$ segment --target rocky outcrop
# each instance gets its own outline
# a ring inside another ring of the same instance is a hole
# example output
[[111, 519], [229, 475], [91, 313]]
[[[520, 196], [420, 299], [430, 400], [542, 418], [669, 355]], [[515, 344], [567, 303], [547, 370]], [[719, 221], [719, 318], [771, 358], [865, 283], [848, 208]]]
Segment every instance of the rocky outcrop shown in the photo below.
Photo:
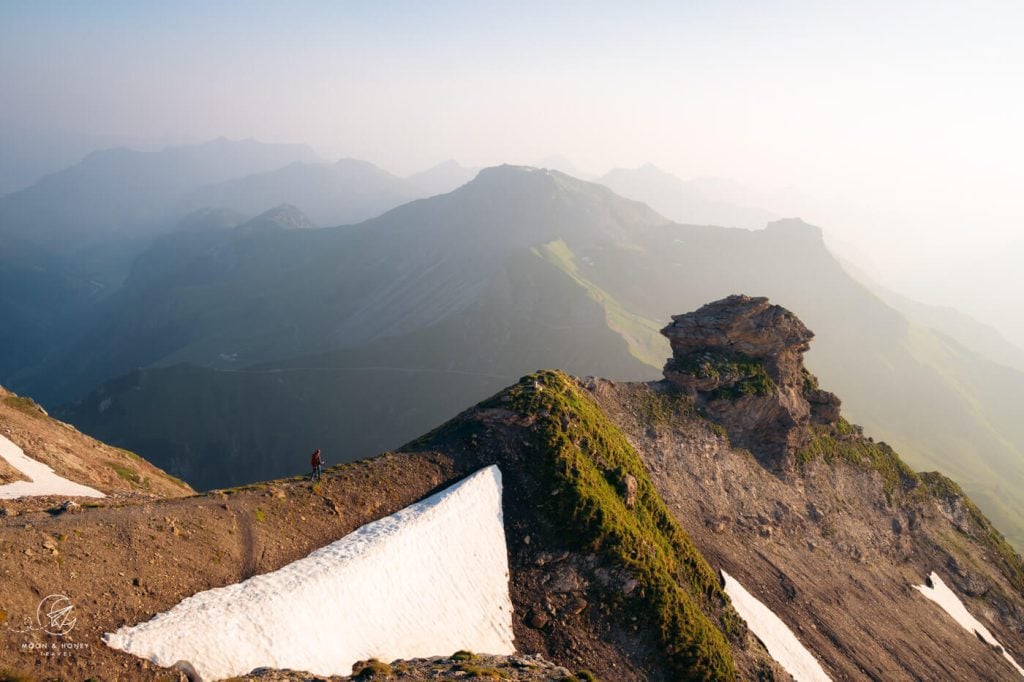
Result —
[[735, 444], [750, 450], [765, 464], [774, 469], [784, 469], [789, 466], [796, 451], [808, 442], [810, 423], [832, 424], [838, 421], [840, 401], [836, 396], [818, 388], [817, 381], [803, 366], [803, 357], [814, 335], [793, 313], [760, 297], [734, 295], [706, 305], [694, 312], [676, 316], [662, 332], [669, 339], [673, 354], [664, 369], [666, 379], [694, 398], [710, 417], [724, 426]]

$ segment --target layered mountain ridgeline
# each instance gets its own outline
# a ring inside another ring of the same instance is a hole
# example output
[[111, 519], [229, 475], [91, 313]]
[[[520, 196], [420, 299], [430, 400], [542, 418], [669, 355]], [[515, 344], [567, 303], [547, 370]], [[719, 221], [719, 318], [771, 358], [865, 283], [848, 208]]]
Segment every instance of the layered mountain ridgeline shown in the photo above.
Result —
[[643, 202], [662, 214], [679, 223], [761, 229], [768, 222], [777, 220], [779, 216], [757, 206], [758, 202], [751, 196], [752, 192], [735, 183], [709, 178], [698, 178], [685, 181], [648, 163], [635, 169], [616, 168], [596, 180], [624, 197]]
[[[811, 334], [793, 315], [761, 299], [735, 297], [675, 319], [666, 332], [675, 347], [663, 381], [641, 384], [577, 378], [555, 370], [532, 374], [392, 454], [331, 468], [319, 484], [295, 478], [175, 500], [2, 520], [5, 551], [0, 554], [6, 614], [33, 609], [44, 589], [73, 587], [79, 622], [74, 639], [91, 647], [54, 660], [23, 654], [13, 639], [0, 649], [0, 664], [45, 676], [83, 677], [117, 670], [123, 678], [158, 678], [168, 672], [102, 645], [99, 635], [163, 612], [191, 594], [272, 570], [494, 463], [503, 473], [502, 503], [516, 651], [607, 680], [787, 679], [733, 608], [717, 572], [724, 569], [778, 614], [833, 679], [1012, 679], [1016, 673], [999, 651], [964, 629], [913, 588], [935, 570], [1014, 657], [1024, 650], [1024, 568], [1019, 557], [948, 478], [913, 473], [886, 445], [875, 443], [839, 417], [838, 399], [818, 387], [801, 362]], [[516, 662], [485, 658], [474, 667], [467, 653], [433, 666], [467, 677]], [[388, 666], [398, 675], [423, 671], [421, 662], [366, 663], [365, 677]], [[310, 675], [263, 672], [256, 679], [312, 679]], [[48, 538], [58, 553], [38, 555]]]
[[669, 348], [657, 331], [672, 313], [741, 290], [762, 291], [785, 304], [824, 336], [807, 360], [813, 370], [845, 397], [849, 416], [893, 444], [918, 468], [939, 468], [956, 479], [1018, 544], [1024, 537], [1024, 433], [1012, 407], [1024, 399], [1024, 374], [984, 359], [943, 334], [911, 322], [850, 277], [826, 249], [817, 229], [795, 220], [776, 222], [759, 231], [678, 225], [602, 187], [550, 171], [507, 166], [484, 170], [475, 180], [450, 194], [410, 203], [356, 227], [248, 235], [231, 230], [173, 234], [144, 255], [109, 309], [70, 352], [23, 375], [26, 386], [47, 404], [60, 404], [134, 368], [67, 410], [68, 418], [91, 433], [145, 453], [202, 488], [286, 473], [289, 453], [318, 445], [346, 460], [395, 446], [536, 367], [557, 366], [574, 373], [634, 379], [656, 378]]
[[375, 217], [394, 207], [415, 199], [448, 192], [471, 180], [477, 171], [449, 162], [407, 178], [398, 177], [366, 161], [346, 158], [332, 164], [297, 162], [268, 172], [258, 173], [202, 188], [181, 200], [182, 210], [210, 206], [227, 208], [247, 215], [258, 215], [277, 204], [286, 203], [297, 205], [319, 225], [328, 226], [353, 224]]
[[[67, 480], [93, 488], [119, 503], [189, 495], [195, 493], [189, 486], [129, 451], [109, 446], [85, 435], [69, 425], [52, 418], [31, 399], [14, 394], [0, 386], [0, 435], [18, 447], [28, 457], [51, 468], [55, 474]], [[24, 511], [54, 508], [67, 500], [67, 496], [56, 494], [1, 500], [0, 507], [7, 516]], [[0, 485], [17, 481], [29, 482], [32, 478], [0, 456]]]
[[[29, 187], [0, 198], [0, 320], [0, 382], [24, 389], [23, 374], [64, 350], [100, 315], [106, 298], [122, 284], [137, 256], [150, 246], [155, 236], [177, 229], [180, 220], [194, 227], [196, 211], [218, 218], [213, 224], [232, 226], [281, 204], [295, 204], [311, 214], [318, 225], [334, 225], [365, 220], [407, 201], [457, 187], [472, 177], [472, 171], [449, 163], [407, 179], [395, 177], [369, 163], [347, 159], [332, 165], [321, 162], [306, 146], [265, 144], [251, 140], [237, 141], [221, 140], [142, 153], [124, 148], [95, 152], [72, 167], [45, 177]], [[220, 221], [228, 213], [240, 213], [240, 220]]]
[[316, 159], [312, 151], [301, 145], [264, 145], [251, 140], [235, 142], [221, 139], [204, 144], [169, 148], [159, 152], [140, 152], [122, 148], [95, 152], [65, 170], [47, 175], [31, 186], [0, 198], [0, 320], [0, 382], [20, 389], [14, 375], [45, 360], [48, 355], [65, 346], [91, 319], [91, 308], [121, 284], [135, 257], [148, 246], [154, 234], [172, 227], [181, 214], [174, 212], [179, 199], [202, 186], [242, 175], [270, 170], [292, 162]]

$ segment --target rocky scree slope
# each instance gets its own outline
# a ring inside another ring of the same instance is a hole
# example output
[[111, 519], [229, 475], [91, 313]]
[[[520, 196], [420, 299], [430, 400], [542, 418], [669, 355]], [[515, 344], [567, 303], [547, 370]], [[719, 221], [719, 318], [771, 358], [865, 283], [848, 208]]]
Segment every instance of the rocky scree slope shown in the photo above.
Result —
[[911, 588], [935, 569], [1019, 662], [1024, 650], [1024, 564], [996, 529], [954, 483], [939, 474], [912, 472], [887, 444], [875, 442], [840, 416], [838, 399], [821, 389], [800, 361], [812, 334], [789, 312], [762, 299], [734, 296], [676, 318], [665, 330], [675, 353], [666, 366], [666, 381], [647, 384], [618, 384], [598, 379], [587, 383], [588, 394], [628, 437], [641, 456], [660, 495], [709, 562], [731, 574], [789, 625], [834, 678], [913, 679], [1013, 679], [1017, 673], [988, 645], [966, 631]]
[[[29, 398], [17, 395], [0, 386], [0, 435], [21, 449], [30, 458], [48, 466], [59, 476], [100, 491], [119, 503], [189, 495], [195, 493], [189, 486], [129, 451], [109, 446], [83, 434], [73, 427], [50, 417], [42, 408]], [[53, 508], [66, 500], [57, 496], [42, 496], [0, 501], [0, 513], [10, 515], [23, 511]], [[28, 479], [18, 469], [0, 458], [0, 485]]]
[[726, 570], [781, 617], [833, 678], [918, 679], [1013, 679], [1016, 673], [996, 650], [962, 628], [912, 588], [934, 570], [946, 576], [961, 599], [1018, 658], [1023, 650], [1024, 563], [954, 483], [936, 473], [916, 474], [885, 443], [877, 443], [840, 417], [839, 399], [820, 388], [801, 362], [812, 335], [793, 314], [763, 299], [734, 296], [675, 319], [665, 332], [676, 349], [660, 383], [617, 383], [599, 379], [577, 380], [559, 372], [539, 372], [465, 413], [406, 449], [447, 455], [461, 470], [497, 461], [505, 472], [517, 645], [570, 667], [581, 664], [613, 679], [747, 678], [770, 675], [758, 647], [749, 645], [718, 585], [715, 568]]
[[[441, 656], [424, 659], [400, 660], [387, 663], [377, 660], [361, 661], [354, 665], [352, 676], [333, 676], [326, 679], [332, 682], [349, 682], [373, 680], [394, 680], [412, 682], [468, 679], [505, 680], [512, 682], [596, 682], [599, 678], [587, 669], [575, 672], [537, 656], [522, 655], [498, 656], [483, 654], [462, 650], [450, 656]], [[308, 682], [325, 679], [302, 671], [259, 669], [238, 679], [256, 682]]]

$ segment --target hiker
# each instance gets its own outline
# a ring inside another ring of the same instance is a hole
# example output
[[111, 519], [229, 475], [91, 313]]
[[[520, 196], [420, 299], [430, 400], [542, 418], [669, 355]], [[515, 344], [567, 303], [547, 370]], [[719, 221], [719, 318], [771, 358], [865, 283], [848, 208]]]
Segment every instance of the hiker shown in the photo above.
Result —
[[312, 470], [311, 481], [319, 481], [321, 478], [321, 474], [322, 462], [321, 451], [318, 447], [312, 455], [311, 460]]

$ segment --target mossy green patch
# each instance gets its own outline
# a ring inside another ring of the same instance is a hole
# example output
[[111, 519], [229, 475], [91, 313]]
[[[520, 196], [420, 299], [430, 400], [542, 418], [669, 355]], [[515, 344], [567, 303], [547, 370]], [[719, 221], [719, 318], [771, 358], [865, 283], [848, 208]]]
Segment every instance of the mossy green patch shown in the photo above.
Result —
[[671, 362], [674, 371], [713, 381], [719, 384], [710, 397], [712, 399], [735, 399], [748, 396], [768, 396], [775, 390], [775, 383], [768, 375], [763, 361], [737, 353], [727, 353], [714, 348], [689, 354], [683, 358], [675, 358]]
[[[666, 665], [674, 679], [734, 679], [736, 674], [730, 647], [723, 632], [739, 631], [742, 622], [732, 609], [715, 573], [674, 519], [654, 487], [639, 456], [622, 433], [578, 387], [573, 380], [561, 372], [545, 371], [524, 378], [507, 393], [513, 408], [523, 416], [537, 418], [536, 444], [546, 456], [538, 459], [536, 473], [550, 489], [542, 497], [547, 518], [562, 520], [566, 538], [581, 550], [602, 555], [635, 576], [641, 586], [632, 596], [621, 596], [622, 604], [608, 604], [615, 612], [655, 619], [667, 660]], [[636, 503], [628, 509], [619, 491], [622, 479], [628, 474], [637, 481]]]
[[841, 418], [834, 426], [812, 426], [811, 441], [797, 453], [797, 459], [802, 465], [820, 457], [829, 462], [841, 460], [862, 468], [878, 471], [882, 475], [884, 491], [890, 503], [906, 491], [910, 491], [901, 499], [921, 501], [929, 496], [945, 504], [961, 503], [979, 532], [972, 538], [989, 549], [995, 562], [1012, 587], [1019, 593], [1024, 593], [1024, 561], [984, 514], [967, 496], [957, 483], [938, 472], [916, 473], [885, 443], [868, 440], [861, 435], [861, 429]]
[[477, 666], [463, 663], [457, 667], [467, 678], [488, 679], [504, 679], [508, 676], [501, 671], [495, 668]]
[[16, 396], [11, 395], [3, 398], [4, 404], [30, 416], [47, 419], [48, 418], [45, 412], [35, 401], [28, 397]]
[[797, 462], [805, 464], [815, 459], [821, 458], [830, 463], [841, 460], [862, 468], [876, 471], [882, 476], [884, 490], [890, 497], [906, 487], [910, 487], [919, 482], [919, 475], [902, 461], [893, 449], [885, 443], [871, 441], [859, 436], [855, 427], [841, 418], [836, 426], [818, 425], [810, 427], [810, 441], [796, 453]]
[[383, 679], [390, 678], [393, 674], [393, 670], [390, 665], [377, 659], [371, 659], [360, 666], [359, 670], [353, 677], [358, 680]]
[[680, 391], [670, 387], [663, 390], [650, 389], [638, 391], [631, 403], [643, 423], [658, 427], [681, 422], [683, 416], [696, 416], [696, 411], [693, 400]]
[[135, 485], [141, 484], [142, 480], [138, 472], [132, 468], [117, 462], [112, 461], [108, 461], [107, 465], [116, 472], [119, 477]]
[[975, 538], [992, 552], [994, 559], [1005, 577], [1018, 593], [1024, 593], [1024, 562], [1021, 557], [1006, 540], [1004, 536], [997, 530], [983, 513], [966, 495], [957, 483], [938, 472], [926, 472], [919, 475], [928, 492], [941, 501], [947, 503], [962, 503], [969, 516], [980, 530], [980, 536]]

